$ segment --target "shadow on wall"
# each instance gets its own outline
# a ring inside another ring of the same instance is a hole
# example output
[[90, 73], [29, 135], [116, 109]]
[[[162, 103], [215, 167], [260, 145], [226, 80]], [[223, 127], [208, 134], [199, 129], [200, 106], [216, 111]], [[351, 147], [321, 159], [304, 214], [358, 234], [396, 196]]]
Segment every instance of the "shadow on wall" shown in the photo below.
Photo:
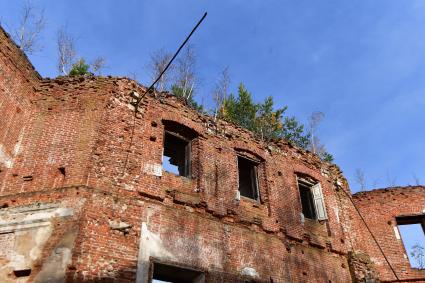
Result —
[[[111, 283], [113, 282], [132, 283], [136, 282], [136, 274], [137, 268], [135, 264], [134, 266], [130, 266], [119, 270], [111, 270], [108, 275], [105, 275], [101, 277], [97, 277], [89, 278], [84, 279], [82, 274], [73, 273], [72, 271], [68, 273], [66, 282], [74, 282], [97, 283], [107, 283], [105, 282]], [[58, 281], [53, 281], [56, 282]]]

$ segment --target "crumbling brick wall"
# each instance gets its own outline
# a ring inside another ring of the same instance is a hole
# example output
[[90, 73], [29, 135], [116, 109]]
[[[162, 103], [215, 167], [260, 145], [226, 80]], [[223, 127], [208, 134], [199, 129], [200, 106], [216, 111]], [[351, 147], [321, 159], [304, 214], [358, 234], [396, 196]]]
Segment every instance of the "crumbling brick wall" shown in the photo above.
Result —
[[[415, 268], [411, 268], [397, 225], [396, 217], [409, 216], [423, 216], [425, 219], [425, 187], [417, 186], [415, 187], [400, 187], [363, 192], [354, 194], [353, 199], [367, 223], [391, 265], [394, 269], [399, 279], [406, 281], [425, 281], [425, 270], [420, 270]], [[387, 281], [396, 280], [394, 275], [385, 259], [368, 232], [360, 222], [357, 228], [357, 234], [354, 248], [369, 254], [370, 257], [374, 263], [382, 281]], [[353, 213], [353, 218], [357, 218], [355, 210]]]
[[[55, 79], [41, 79], [24, 56], [2, 30], [0, 41], [2, 79], [0, 110], [3, 118], [0, 137], [7, 157], [0, 160], [0, 203], [1, 225], [8, 227], [8, 234], [19, 233], [15, 226], [40, 213], [31, 211], [34, 205], [41, 206], [43, 229], [31, 222], [34, 235], [39, 228], [50, 232], [39, 238], [37, 256], [26, 261], [28, 250], [16, 251], [9, 237], [1, 238], [0, 243], [7, 243], [7, 253], [17, 253], [32, 273], [19, 281], [42, 282], [49, 280], [87, 281], [146, 282], [152, 274], [152, 266], [155, 261], [203, 271], [207, 282], [348, 282], [358, 279], [350, 269], [362, 261], [349, 261], [348, 253], [356, 249], [370, 252], [358, 239], [369, 241], [368, 236], [361, 231], [361, 221], [353, 214], [348, 185], [337, 166], [322, 161], [316, 156], [295, 147], [284, 141], [268, 143], [259, 140], [248, 131], [233, 124], [200, 114], [169, 94], [146, 94], [136, 111], [133, 101], [146, 90], [134, 81], [124, 78], [100, 77], [59, 77]], [[165, 127], [182, 127], [194, 137], [191, 142], [191, 178], [179, 176], [165, 171], [162, 165]], [[318, 220], [303, 218], [297, 176], [307, 176], [322, 185], [327, 220]], [[259, 200], [238, 197], [238, 155], [258, 161]], [[2, 261], [9, 269], [0, 269], [0, 280], [16, 282], [15, 263], [10, 257], [3, 256]], [[12, 216], [13, 211], [26, 211], [17, 223]], [[355, 231], [360, 238], [353, 237]]]
[[4, 190], [6, 186], [4, 182], [5, 170], [12, 167], [16, 160], [16, 156], [20, 153], [22, 141], [29, 122], [32, 118], [33, 109], [32, 102], [37, 96], [34, 91], [34, 86], [38, 83], [41, 78], [29, 62], [26, 57], [10, 39], [9, 35], [0, 28], [0, 126], [0, 192]]

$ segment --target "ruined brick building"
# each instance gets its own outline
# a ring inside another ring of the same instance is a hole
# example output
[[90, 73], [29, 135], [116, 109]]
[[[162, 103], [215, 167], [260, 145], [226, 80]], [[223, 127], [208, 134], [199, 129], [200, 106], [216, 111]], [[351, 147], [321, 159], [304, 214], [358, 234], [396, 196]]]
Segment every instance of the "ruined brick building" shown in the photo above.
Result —
[[[315, 156], [283, 141], [266, 144], [256, 139], [250, 132], [225, 121], [216, 121], [189, 108], [172, 96], [163, 94], [156, 97], [148, 94], [141, 102], [137, 114], [132, 103], [145, 89], [128, 78], [97, 77], [60, 77], [55, 79], [41, 78], [26, 57], [4, 31], [0, 29], [0, 282], [151, 282], [152, 278], [175, 282], [388, 282], [397, 282], [394, 272], [402, 282], [425, 282], [425, 271], [411, 268], [397, 226], [412, 223], [425, 223], [425, 187], [390, 188], [351, 195], [347, 182], [336, 165], [323, 162]], [[173, 173], [167, 172], [163, 167], [163, 155], [178, 170]]]

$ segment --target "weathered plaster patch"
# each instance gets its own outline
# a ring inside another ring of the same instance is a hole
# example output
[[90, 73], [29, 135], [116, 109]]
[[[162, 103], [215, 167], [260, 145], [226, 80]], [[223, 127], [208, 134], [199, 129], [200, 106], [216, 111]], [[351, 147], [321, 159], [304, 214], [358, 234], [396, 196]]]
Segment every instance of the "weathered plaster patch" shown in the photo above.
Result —
[[64, 236], [60, 242], [55, 248], [47, 259], [44, 263], [41, 270], [37, 275], [34, 282], [53, 282], [57, 283], [61, 282], [65, 282], [66, 268], [71, 263], [72, 257], [72, 251], [77, 234], [77, 228], [67, 232]]
[[[42, 252], [44, 246], [47, 242], [52, 232], [52, 226], [50, 225], [29, 230], [19, 231], [15, 233], [15, 238], [13, 246], [13, 249], [9, 250], [8, 255], [4, 258], [7, 263], [3, 265], [0, 269], [0, 282], [8, 282], [9, 279], [8, 274], [15, 270], [31, 269], [35, 261], [38, 260]], [[18, 282], [26, 282], [26, 278], [22, 278], [22, 281]]]
[[0, 144], [0, 163], [2, 163], [8, 168], [12, 168], [14, 164], [14, 158], [19, 154], [21, 150], [21, 146], [24, 134], [24, 131], [22, 130], [19, 135], [18, 140], [14, 147], [12, 154], [12, 155], [7, 154], [7, 151], [4, 145], [2, 144]]
[[149, 261], [150, 256], [157, 258], [162, 259], [176, 259], [170, 252], [166, 250], [159, 235], [156, 234], [148, 230], [147, 222], [143, 222], [142, 225], [141, 238], [141, 242], [140, 247], [142, 252], [139, 260]]
[[21, 146], [24, 134], [24, 131], [21, 131], [19, 135], [18, 140], [14, 147], [13, 154], [14, 156], [18, 155], [21, 151]]
[[[31, 205], [1, 209], [0, 214], [0, 246], [1, 252], [0, 263], [0, 282], [26, 282], [28, 277], [13, 280], [8, 276], [15, 270], [32, 269], [35, 263], [39, 261], [45, 246], [52, 234], [54, 226], [52, 222], [55, 219], [74, 215], [74, 208], [62, 207], [60, 203], [51, 203], [43, 204], [37, 203]], [[58, 252], [66, 263], [72, 252], [59, 249]], [[43, 279], [41, 282], [48, 282]], [[57, 265], [55, 269], [59, 270]]]
[[148, 224], [151, 216], [153, 212], [151, 208], [146, 208], [146, 221], [147, 222], [143, 221], [141, 227], [141, 231], [139, 243], [139, 248], [137, 268], [136, 282], [138, 283], [147, 282], [149, 273], [149, 261], [150, 257], [154, 257], [158, 259], [175, 260], [175, 256], [171, 253], [165, 248], [159, 235], [158, 235], [148, 230]]
[[7, 168], [12, 168], [13, 166], [13, 158], [6, 153], [5, 147], [1, 144], [0, 145], [0, 162], [4, 164]]
[[335, 212], [337, 222], [340, 223], [339, 210], [338, 206], [335, 206], [334, 209], [334, 214]]
[[158, 176], [162, 176], [162, 165], [160, 164], [154, 164], [146, 163], [143, 168], [143, 172], [150, 175]]
[[51, 218], [56, 217], [64, 217], [73, 215], [73, 209], [64, 207], [55, 207], [50, 205], [34, 206], [21, 207], [3, 210], [0, 214], [0, 231], [1, 233], [26, 229], [33, 227], [47, 226]]
[[257, 271], [253, 268], [249, 267], [243, 267], [241, 271], [241, 275], [246, 276], [255, 277], [259, 277], [259, 275]]

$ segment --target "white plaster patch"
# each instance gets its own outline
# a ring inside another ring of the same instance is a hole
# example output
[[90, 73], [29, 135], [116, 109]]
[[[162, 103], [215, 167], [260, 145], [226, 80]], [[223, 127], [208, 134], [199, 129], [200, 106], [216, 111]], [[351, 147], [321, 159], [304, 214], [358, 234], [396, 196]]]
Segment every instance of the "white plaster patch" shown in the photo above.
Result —
[[51, 208], [47, 208], [30, 211], [19, 211], [14, 212], [13, 210], [8, 213], [4, 213], [0, 214], [0, 232], [14, 231], [32, 227], [33, 226], [45, 226], [48, 222], [52, 217], [64, 217], [73, 215], [73, 208], [59, 207], [56, 208], [52, 207]]
[[152, 164], [148, 163], [144, 165], [143, 170], [146, 174], [157, 176], [162, 176], [162, 165], [160, 164]]
[[50, 236], [52, 232], [52, 226], [50, 225], [45, 227], [44, 227], [37, 229], [37, 230], [34, 236], [35, 246], [31, 249], [29, 254], [31, 259], [31, 260], [35, 261], [36, 260], [40, 257], [42, 251], [41, 248]]
[[140, 246], [141, 256], [139, 260], [149, 261], [149, 258], [152, 256], [157, 258], [166, 259], [176, 259], [169, 251], [167, 251], [164, 247], [160, 236], [155, 234], [148, 230], [147, 223], [143, 221], [142, 226]]
[[21, 151], [21, 146], [24, 134], [24, 133], [25, 132], [21, 131], [18, 138], [18, 142], [16, 143], [14, 147], [13, 154], [14, 156], [18, 155]]
[[[37, 261], [39, 261], [44, 247], [51, 236], [53, 231], [52, 218], [59, 217], [64, 217], [73, 215], [74, 209], [66, 207], [60, 207], [58, 203], [48, 203], [46, 204], [36, 203], [31, 205], [2, 209], [0, 212], [0, 235], [7, 235], [0, 237], [0, 248], [3, 249], [0, 253], [6, 261], [4, 265], [0, 267], [0, 282], [4, 282], [4, 278], [8, 278], [11, 270], [15, 270], [32, 268]], [[62, 264], [64, 265], [70, 261], [71, 255], [70, 249], [61, 251], [64, 255]], [[26, 278], [18, 281], [25, 282]]]
[[3, 145], [1, 143], [0, 145], [0, 162], [4, 164], [7, 168], [12, 168], [13, 166], [13, 161], [12, 157], [7, 154], [5, 149]]
[[397, 226], [395, 226], [393, 227], [396, 238], [396, 239], [400, 240], [401, 238], [399, 231]]
[[124, 184], [124, 189], [130, 191], [134, 191], [134, 186], [132, 185]]
[[51, 217], [64, 217], [73, 215], [74, 211], [73, 208], [61, 207], [57, 204], [35, 204], [27, 206], [16, 207], [5, 209], [0, 212], [0, 230], [8, 226], [11, 228], [11, 232], [17, 230], [15, 226], [34, 224], [41, 226], [45, 222], [49, 222]]
[[241, 275], [246, 276], [255, 277], [259, 277], [259, 275], [257, 271], [253, 268], [249, 267], [243, 267], [241, 271]]
[[16, 254], [13, 250], [12, 253], [12, 254], [8, 259], [11, 261], [6, 265], [11, 267], [14, 269], [24, 269], [28, 267], [25, 260], [25, 256], [20, 254]]
[[[18, 240], [15, 244], [14, 250], [10, 250], [10, 254], [7, 258], [9, 261], [5, 268], [11, 268], [15, 270], [30, 268], [33, 262], [37, 260], [40, 256], [45, 243], [46, 243], [50, 236], [52, 231], [52, 226], [47, 226], [45, 227], [39, 227], [34, 229], [34, 230], [22, 232], [20, 235], [31, 234], [30, 242], [32, 246], [29, 251], [24, 249], [22, 254], [17, 252], [15, 245], [25, 245], [25, 242], [19, 241], [19, 244], [18, 244]], [[18, 238], [21, 236], [17, 235], [16, 237]]]
[[147, 222], [142, 222], [139, 243], [138, 261], [137, 266], [136, 282], [139, 283], [147, 282], [148, 278], [149, 271], [150, 261], [149, 262], [151, 256], [161, 259], [166, 259], [175, 260], [175, 256], [165, 249], [162, 242], [161, 238], [156, 234], [149, 231], [148, 226], [149, 220], [153, 212], [151, 206], [146, 209], [146, 214]]
[[337, 222], [340, 223], [339, 211], [338, 207], [334, 207], [334, 210], [336, 217]]

